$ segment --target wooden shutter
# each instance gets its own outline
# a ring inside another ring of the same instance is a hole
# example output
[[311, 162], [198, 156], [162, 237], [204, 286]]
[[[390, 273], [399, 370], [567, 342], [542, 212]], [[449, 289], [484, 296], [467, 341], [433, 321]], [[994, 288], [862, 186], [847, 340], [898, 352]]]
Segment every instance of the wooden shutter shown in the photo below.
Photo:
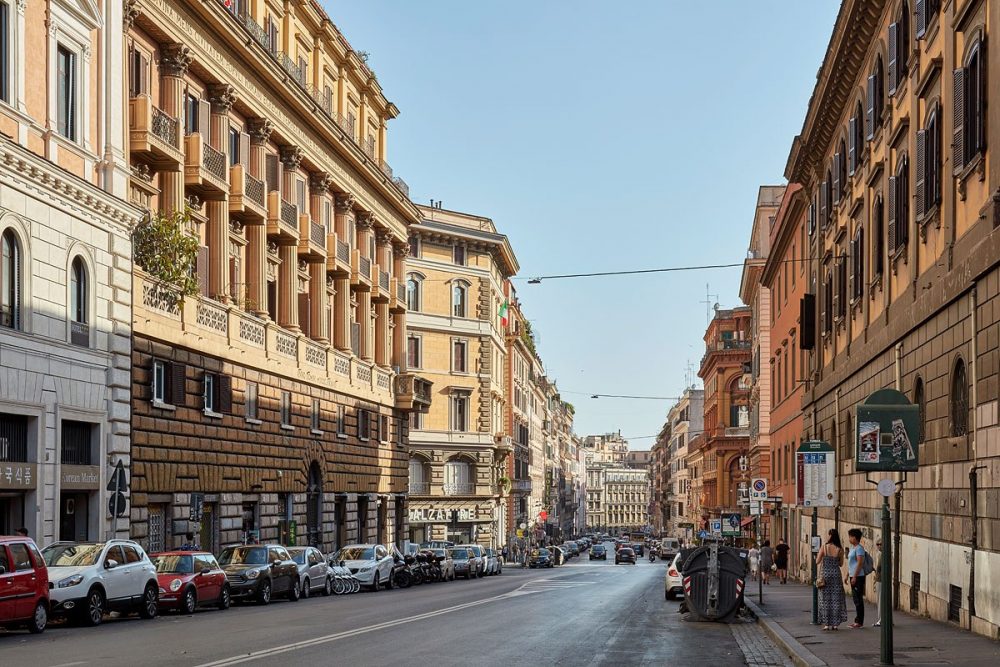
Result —
[[827, 182], [823, 181], [820, 185], [820, 220], [822, 228], [825, 229], [827, 224], [828, 216], [827, 217], [828, 204], [827, 199], [828, 195], [827, 188]]
[[868, 77], [867, 84], [867, 102], [865, 122], [865, 135], [867, 140], [872, 140], [874, 136], [876, 84], [876, 78], [874, 74]]
[[209, 264], [210, 258], [208, 246], [199, 246], [196, 264], [196, 274], [199, 286], [200, 293], [204, 295], [208, 295], [209, 279]]
[[811, 202], [808, 209], [807, 226], [808, 224], [808, 233], [811, 237], [815, 230], [815, 219], [816, 213], [815, 206], [815, 202]]
[[891, 98], [894, 94], [898, 85], [897, 81], [899, 68], [898, 63], [899, 58], [898, 51], [898, 43], [899, 27], [898, 23], [893, 23], [889, 25], [888, 36], [888, 91]]
[[888, 239], [887, 240], [887, 248], [889, 257], [893, 256], [896, 246], [896, 225], [897, 193], [898, 185], [896, 176], [890, 176], [888, 180], [888, 196], [886, 200], [888, 207], [887, 223], [886, 227]]
[[245, 171], [249, 171], [250, 138], [248, 133], [244, 132], [241, 132], [239, 138], [239, 152], [240, 162], [243, 166]]
[[921, 39], [925, 35], [927, 23], [926, 0], [915, 0], [915, 9], [914, 13], [916, 33], [915, 34], [917, 39]]
[[186, 365], [179, 363], [173, 362], [169, 364], [170, 372], [170, 403], [176, 406], [184, 406], [186, 403]]
[[915, 194], [916, 206], [916, 218], [919, 222], [923, 218], [926, 208], [925, 185], [926, 181], [925, 176], [926, 162], [927, 130], [918, 130], [916, 140], [916, 190]]
[[299, 326], [305, 336], [311, 337], [310, 316], [310, 300], [308, 292], [299, 292], [298, 297]]
[[271, 153], [267, 153], [265, 160], [265, 175], [266, 185], [268, 192], [276, 191], [280, 191], [280, 179], [278, 155]]
[[229, 257], [229, 293], [234, 296], [238, 295], [239, 291], [238, 288], [240, 283], [239, 268], [237, 257]]
[[858, 149], [856, 139], [856, 131], [858, 119], [852, 116], [849, 120], [848, 155], [849, 155], [848, 164], [848, 169], [851, 176], [854, 176], [858, 163], [857, 157]]
[[217, 411], [224, 414], [232, 414], [232, 380], [231, 376], [221, 374], [217, 376], [217, 382], [216, 389], [218, 394], [216, 404]]
[[952, 147], [953, 151], [953, 172], [958, 173], [965, 167], [965, 154], [964, 133], [966, 85], [966, 69], [959, 68], [954, 71], [954, 87], [953, 142]]
[[214, 146], [211, 141], [212, 136], [210, 114], [211, 116], [211, 106], [207, 99], [201, 98], [198, 104], [199, 122], [198, 129], [203, 139], [204, 144]]

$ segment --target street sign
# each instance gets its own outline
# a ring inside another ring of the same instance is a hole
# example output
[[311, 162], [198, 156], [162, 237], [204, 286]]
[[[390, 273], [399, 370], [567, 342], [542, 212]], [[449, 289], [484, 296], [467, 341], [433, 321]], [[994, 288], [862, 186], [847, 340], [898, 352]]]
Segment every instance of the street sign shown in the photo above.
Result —
[[767, 488], [767, 480], [764, 478], [755, 478], [751, 480], [750, 493], [750, 500], [766, 500], [768, 495]]
[[834, 448], [824, 441], [806, 441], [801, 444], [796, 452], [796, 497], [798, 505], [806, 507], [827, 507], [836, 505], [835, 490], [836, 461]]
[[189, 521], [196, 522], [201, 522], [203, 514], [204, 493], [192, 493], [190, 501]]
[[738, 537], [741, 533], [741, 527], [742, 515], [739, 513], [732, 512], [734, 513], [724, 513], [722, 516], [722, 529], [721, 534], [725, 537]]
[[894, 494], [896, 489], [896, 482], [892, 479], [887, 478], [880, 480], [877, 484], [877, 490], [881, 496], [888, 498]]
[[705, 530], [702, 530], [698, 531], [698, 538], [701, 539], [705, 539], [708, 535], [708, 534]]
[[759, 516], [763, 514], [763, 502], [759, 500], [752, 500], [750, 503], [750, 511], [751, 515]]
[[861, 404], [856, 407], [855, 471], [914, 472], [918, 470], [919, 460], [919, 407], [911, 403], [903, 393], [892, 389], [883, 389], [873, 393]]
[[128, 491], [128, 482], [126, 473], [123, 462], [119, 460], [112, 474], [106, 489], [109, 491], [120, 493], [124, 493]]
[[126, 511], [126, 500], [125, 495], [119, 492], [116, 492], [110, 495], [108, 507], [109, 515], [114, 518], [123, 517]]
[[711, 531], [713, 535], [722, 535], [722, 523], [721, 519], [712, 519], [711, 522]]

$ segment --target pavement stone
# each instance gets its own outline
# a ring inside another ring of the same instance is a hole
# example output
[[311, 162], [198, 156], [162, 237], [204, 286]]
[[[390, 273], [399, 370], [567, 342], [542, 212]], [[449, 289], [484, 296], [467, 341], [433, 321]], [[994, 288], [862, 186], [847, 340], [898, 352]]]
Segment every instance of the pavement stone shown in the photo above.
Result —
[[737, 622], [731, 625], [732, 632], [745, 657], [748, 667], [788, 667], [794, 664], [789, 658], [765, 633], [761, 627], [753, 623]]

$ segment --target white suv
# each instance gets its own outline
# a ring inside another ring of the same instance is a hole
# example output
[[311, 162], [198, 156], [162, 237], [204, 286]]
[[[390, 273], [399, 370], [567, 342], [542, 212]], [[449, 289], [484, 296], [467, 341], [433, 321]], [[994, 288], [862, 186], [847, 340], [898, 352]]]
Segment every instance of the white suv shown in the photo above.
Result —
[[112, 540], [98, 543], [55, 542], [42, 551], [49, 572], [51, 607], [51, 613], [55, 615], [74, 616], [87, 625], [95, 626], [100, 624], [106, 612], [115, 611], [126, 613], [138, 612], [142, 618], [154, 618], [157, 612], [158, 586], [155, 567], [138, 543], [127, 540]]

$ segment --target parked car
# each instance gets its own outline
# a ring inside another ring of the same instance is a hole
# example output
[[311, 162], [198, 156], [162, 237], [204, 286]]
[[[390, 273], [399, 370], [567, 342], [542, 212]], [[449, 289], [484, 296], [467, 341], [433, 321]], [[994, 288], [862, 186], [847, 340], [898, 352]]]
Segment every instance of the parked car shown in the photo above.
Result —
[[33, 540], [27, 537], [8, 537], [0, 536], [0, 627], [14, 628], [24, 626], [32, 633], [42, 633], [47, 626], [49, 611], [49, 577], [46, 565]]
[[554, 567], [554, 560], [548, 548], [540, 548], [532, 551], [529, 561], [529, 568], [537, 568], [546, 567], [550, 568]]
[[641, 543], [631, 543], [631, 548], [635, 554], [635, 555], [640, 557], [644, 555], [645, 551], [645, 546]]
[[302, 597], [307, 598], [314, 593], [321, 593], [327, 596], [331, 595], [333, 591], [333, 584], [329, 566], [323, 554], [316, 547], [289, 547], [288, 552], [297, 565]]
[[223, 610], [228, 609], [231, 604], [231, 594], [227, 576], [211, 553], [202, 551], [171, 551], [149, 555], [156, 571], [158, 582], [158, 604], [161, 610], [174, 609], [186, 614], [192, 614], [198, 606], [213, 606]]
[[663, 538], [660, 543], [660, 555], [663, 560], [670, 561], [680, 552], [680, 544], [678, 539], [674, 538]]
[[673, 600], [678, 594], [683, 596], [683, 582], [679, 567], [680, 554], [678, 553], [673, 556], [667, 569], [665, 577], [665, 600]]
[[499, 553], [494, 549], [489, 548], [485, 549], [486, 567], [486, 575], [498, 575], [502, 573], [502, 562]]
[[378, 591], [380, 587], [389, 585], [392, 570], [395, 562], [384, 545], [376, 544], [353, 544], [340, 549], [331, 559], [331, 564], [340, 564], [348, 568], [353, 576], [364, 586], [368, 586], [373, 591]]
[[452, 547], [448, 551], [454, 565], [456, 576], [463, 576], [466, 580], [478, 577], [478, 571], [476, 557], [470, 548], [466, 547]]
[[142, 618], [151, 619], [157, 615], [159, 587], [155, 568], [143, 549], [132, 540], [116, 540], [82, 543], [62, 541], [51, 544], [43, 550], [42, 554], [49, 571], [50, 587], [50, 612], [54, 615], [66, 616], [73, 615], [86, 625], [95, 626], [101, 623], [106, 612], [115, 611], [122, 613], [138, 612]]
[[219, 558], [219, 562], [226, 574], [231, 591], [232, 598], [238, 600], [254, 600], [261, 604], [269, 604], [274, 595], [285, 595], [289, 601], [297, 601], [301, 595], [299, 580], [298, 567], [285, 547], [278, 545], [235, 545], [224, 548]]
[[448, 548], [432, 548], [430, 549], [440, 560], [440, 566], [442, 573], [442, 581], [454, 581], [456, 577], [456, 568], [455, 563]]
[[594, 560], [598, 559], [606, 561], [607, 559], [607, 551], [606, 547], [602, 544], [596, 544], [590, 548], [589, 555], [589, 560], [593, 561]]
[[571, 556], [578, 556], [580, 553], [580, 548], [578, 544], [574, 541], [567, 541], [564, 545]]
[[420, 548], [449, 548], [455, 545], [453, 541], [441, 540], [433, 540], [435, 541], [424, 542], [420, 544]]
[[554, 566], [560, 566], [566, 563], [570, 557], [568, 550], [563, 546], [556, 546], [550, 548]]
[[485, 576], [486, 570], [486, 559], [484, 549], [480, 545], [466, 544], [456, 545], [470, 550], [474, 558], [476, 565], [476, 576], [480, 577]]
[[628, 547], [621, 547], [616, 554], [615, 559], [615, 564], [627, 563], [636, 564], [636, 555], [632, 548]]

